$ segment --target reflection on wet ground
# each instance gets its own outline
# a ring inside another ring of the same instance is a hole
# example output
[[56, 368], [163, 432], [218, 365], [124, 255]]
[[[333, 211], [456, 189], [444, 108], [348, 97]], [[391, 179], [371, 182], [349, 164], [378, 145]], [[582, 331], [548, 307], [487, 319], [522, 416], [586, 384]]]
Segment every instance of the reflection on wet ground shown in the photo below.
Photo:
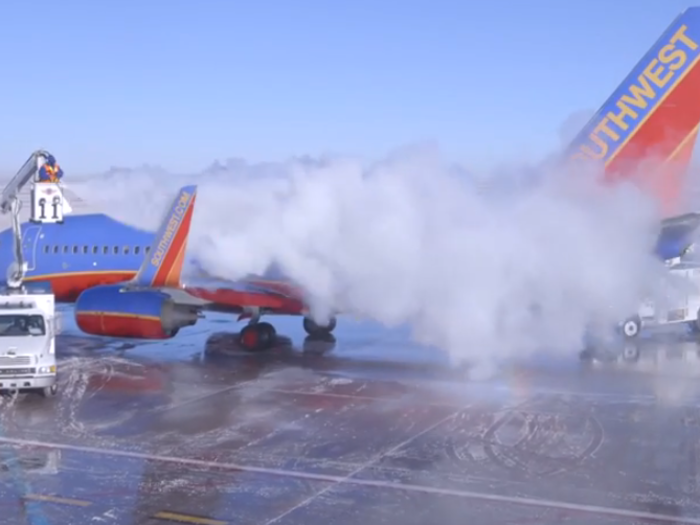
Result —
[[519, 363], [494, 380], [472, 383], [433, 352], [412, 345], [403, 333], [357, 322], [338, 327], [337, 340], [303, 340], [296, 324], [279, 330], [290, 335], [269, 352], [250, 354], [236, 349], [234, 334], [223, 332], [229, 325], [211, 322], [174, 340], [139, 344], [83, 337], [70, 329], [60, 340], [61, 367], [60, 396], [48, 400], [29, 395], [0, 399], [0, 501], [3, 524], [149, 524], [153, 523], [248, 524], [382, 523], [423, 524], [529, 524], [700, 523], [700, 346], [692, 340], [641, 342], [637, 358], [624, 360], [622, 350], [584, 363], [576, 358]]

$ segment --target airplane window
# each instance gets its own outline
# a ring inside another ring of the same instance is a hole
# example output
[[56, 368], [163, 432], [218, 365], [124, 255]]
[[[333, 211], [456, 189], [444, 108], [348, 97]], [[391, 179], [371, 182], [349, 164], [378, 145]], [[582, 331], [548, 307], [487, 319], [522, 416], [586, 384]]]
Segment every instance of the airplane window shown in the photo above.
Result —
[[98, 252], [98, 248], [97, 246], [93, 246], [93, 254], [97, 254]]
[[119, 248], [118, 246], [114, 246], [113, 249], [113, 251], [115, 255], [119, 253]]
[[83, 246], [83, 253], [86, 254], [87, 254], [89, 249], [88, 246]]
[[45, 245], [43, 250], [45, 254], [48, 254], [49, 252], [49, 246], [47, 245]]
[[77, 246], [73, 246], [72, 252], [75, 254], [79, 253], [78, 252], [78, 248]]
[[107, 246], [104, 246], [103, 249], [103, 254], [108, 254], [108, 250], [109, 250]]
[[140, 248], [139, 246], [135, 246], [134, 249], [134, 254], [137, 255], [139, 254]]
[[145, 248], [145, 252], [147, 255], [150, 251], [150, 246], [146, 247]]
[[53, 248], [53, 253], [56, 254], [58, 253], [59, 249], [59, 248], [56, 244]]
[[130, 247], [126, 246], [124, 247], [123, 248], [123, 253], [127, 255], [129, 254], [129, 248]]
[[63, 253], [68, 253], [68, 246], [65, 246], [64, 244], [63, 249]]

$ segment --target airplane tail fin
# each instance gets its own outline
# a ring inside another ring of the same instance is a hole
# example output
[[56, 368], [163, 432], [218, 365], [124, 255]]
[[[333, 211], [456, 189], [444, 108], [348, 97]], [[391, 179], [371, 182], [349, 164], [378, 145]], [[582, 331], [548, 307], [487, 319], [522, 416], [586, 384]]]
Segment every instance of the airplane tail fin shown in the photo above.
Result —
[[700, 7], [691, 7], [682, 12], [671, 24], [598, 111], [573, 140], [566, 152], [567, 159], [575, 160], [596, 161], [603, 164], [606, 182], [629, 180], [639, 184], [656, 198], [665, 217], [680, 213], [682, 195], [700, 124]]
[[179, 286], [188, 236], [196, 198], [197, 185], [189, 185], [181, 188], [164, 218], [137, 274], [132, 281], [132, 285], [147, 287], [175, 287]]

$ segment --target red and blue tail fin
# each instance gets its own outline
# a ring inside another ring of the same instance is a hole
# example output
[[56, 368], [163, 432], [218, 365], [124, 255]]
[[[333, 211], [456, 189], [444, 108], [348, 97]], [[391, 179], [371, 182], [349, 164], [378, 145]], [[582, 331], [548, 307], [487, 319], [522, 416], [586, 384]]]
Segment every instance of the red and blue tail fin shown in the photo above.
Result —
[[657, 199], [665, 217], [679, 213], [680, 201], [700, 123], [700, 7], [690, 7], [678, 16], [577, 136], [567, 150], [567, 158], [597, 161], [605, 164], [605, 181], [633, 180], [649, 191]]
[[131, 284], [141, 287], [179, 287], [188, 236], [196, 198], [197, 185], [191, 185], [181, 188], [177, 196], [170, 207], [138, 272]]

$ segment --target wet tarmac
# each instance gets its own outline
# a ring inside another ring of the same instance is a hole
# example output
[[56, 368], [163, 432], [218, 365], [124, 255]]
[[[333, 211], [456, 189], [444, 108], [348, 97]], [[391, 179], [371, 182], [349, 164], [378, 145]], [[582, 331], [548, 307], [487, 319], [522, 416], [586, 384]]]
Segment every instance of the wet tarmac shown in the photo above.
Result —
[[223, 315], [165, 342], [130, 343], [82, 336], [69, 324], [60, 339], [60, 394], [51, 400], [30, 394], [3, 398], [0, 407], [0, 524], [49, 525], [190, 523], [210, 525], [423, 524], [567, 524], [700, 523], [700, 345], [692, 340], [646, 343], [634, 364], [613, 356], [586, 364], [572, 357], [518, 363], [497, 379], [475, 383], [448, 366], [445, 358], [410, 343], [406, 333], [351, 320], [338, 323], [337, 342], [304, 340], [299, 319], [279, 319], [278, 330], [290, 337], [268, 352], [253, 355], [237, 350], [229, 323]]

